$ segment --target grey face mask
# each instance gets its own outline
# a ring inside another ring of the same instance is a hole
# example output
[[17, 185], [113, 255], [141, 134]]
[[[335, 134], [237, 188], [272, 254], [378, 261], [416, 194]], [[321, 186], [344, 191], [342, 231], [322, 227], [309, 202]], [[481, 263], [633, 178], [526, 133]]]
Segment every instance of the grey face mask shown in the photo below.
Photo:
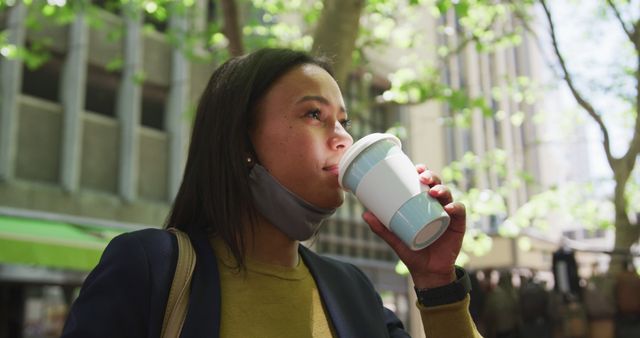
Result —
[[257, 209], [268, 221], [286, 234], [289, 238], [301, 241], [308, 240], [319, 228], [323, 221], [332, 215], [336, 209], [326, 209], [317, 207], [311, 204], [299, 197], [279, 183], [263, 166], [255, 163], [250, 172], [250, 187], [254, 203]]

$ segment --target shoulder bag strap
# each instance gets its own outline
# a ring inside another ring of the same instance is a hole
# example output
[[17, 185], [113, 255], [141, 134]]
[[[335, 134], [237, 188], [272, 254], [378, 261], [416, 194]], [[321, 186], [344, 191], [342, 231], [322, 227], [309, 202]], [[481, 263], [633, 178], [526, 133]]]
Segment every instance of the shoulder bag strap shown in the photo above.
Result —
[[190, 292], [190, 287], [192, 276], [195, 266], [196, 256], [189, 237], [183, 232], [175, 228], [169, 228], [168, 231], [176, 235], [178, 247], [178, 258], [171, 287], [169, 293], [163, 322], [161, 338], [175, 338], [179, 337], [186, 315]]

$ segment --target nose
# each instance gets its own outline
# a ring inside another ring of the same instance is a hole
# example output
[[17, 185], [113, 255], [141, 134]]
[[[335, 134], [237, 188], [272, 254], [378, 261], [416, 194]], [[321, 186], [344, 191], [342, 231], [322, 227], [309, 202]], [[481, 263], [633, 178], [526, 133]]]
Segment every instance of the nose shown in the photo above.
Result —
[[329, 141], [329, 146], [334, 150], [339, 150], [344, 151], [353, 144], [353, 140], [352, 136], [348, 133], [341, 123], [337, 121], [335, 127], [333, 134]]

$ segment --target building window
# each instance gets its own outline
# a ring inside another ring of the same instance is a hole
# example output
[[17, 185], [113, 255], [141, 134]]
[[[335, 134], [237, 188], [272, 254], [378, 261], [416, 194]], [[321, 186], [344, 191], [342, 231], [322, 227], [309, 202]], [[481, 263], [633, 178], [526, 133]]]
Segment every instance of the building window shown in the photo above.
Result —
[[166, 99], [168, 96], [168, 90], [166, 87], [149, 84], [144, 84], [142, 88], [142, 110], [141, 115], [142, 119], [141, 124], [147, 127], [160, 130], [164, 130], [164, 121], [166, 105]]
[[23, 69], [22, 94], [36, 97], [53, 102], [60, 102], [59, 93], [61, 74], [64, 61], [64, 56], [53, 52], [45, 63], [34, 69], [28, 68], [25, 62]]
[[117, 14], [120, 12], [120, 2], [122, 1], [108, 0], [92, 0], [91, 3], [95, 6], [106, 10], [112, 13]]
[[597, 239], [606, 237], [606, 230], [602, 229], [575, 229], [573, 230], [569, 230], [563, 231], [563, 235], [568, 238], [574, 240], [580, 240]]
[[102, 115], [111, 117], [115, 117], [116, 111], [117, 93], [120, 81], [120, 74], [115, 72], [110, 72], [99, 66], [89, 65], [87, 74], [86, 85], [85, 110]]
[[108, 12], [118, 15], [120, 14], [121, 1], [113, 0], [91, 0], [91, 4], [96, 7], [98, 7]]
[[168, 27], [168, 17], [160, 18], [162, 16], [158, 15], [150, 14], [146, 12], [144, 14], [144, 23], [146, 27], [151, 27], [158, 32], [166, 32]]
[[4, 11], [0, 13], [0, 30], [4, 31], [7, 27], [7, 22], [8, 12], [9, 11], [5, 10]]

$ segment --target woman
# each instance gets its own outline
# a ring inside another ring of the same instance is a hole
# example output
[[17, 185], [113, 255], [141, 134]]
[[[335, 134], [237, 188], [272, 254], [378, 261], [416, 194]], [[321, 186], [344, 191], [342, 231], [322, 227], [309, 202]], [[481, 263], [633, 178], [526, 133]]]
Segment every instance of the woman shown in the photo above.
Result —
[[[198, 257], [192, 281], [188, 312], [181, 337], [407, 337], [402, 325], [391, 311], [385, 309], [368, 279], [354, 266], [319, 256], [299, 244], [315, 234], [319, 226], [343, 201], [343, 192], [338, 183], [338, 161], [353, 141], [346, 130], [349, 120], [340, 90], [326, 63], [303, 53], [280, 49], [264, 49], [248, 55], [229, 60], [214, 72], [199, 102], [183, 181], [167, 223], [189, 234]], [[110, 243], [99, 264], [87, 279], [69, 315], [63, 337], [158, 337], [176, 258], [175, 239], [165, 231], [151, 229], [120, 235]], [[478, 335], [468, 312], [468, 297], [460, 282], [465, 272], [453, 268], [465, 229], [464, 205], [452, 201], [451, 193], [432, 172], [418, 165], [422, 183], [430, 186], [429, 194], [439, 200], [451, 217], [451, 226], [436, 243], [420, 251], [411, 251], [369, 211], [362, 216], [372, 230], [389, 244], [408, 267], [419, 294], [421, 312], [428, 337], [472, 337]]]

